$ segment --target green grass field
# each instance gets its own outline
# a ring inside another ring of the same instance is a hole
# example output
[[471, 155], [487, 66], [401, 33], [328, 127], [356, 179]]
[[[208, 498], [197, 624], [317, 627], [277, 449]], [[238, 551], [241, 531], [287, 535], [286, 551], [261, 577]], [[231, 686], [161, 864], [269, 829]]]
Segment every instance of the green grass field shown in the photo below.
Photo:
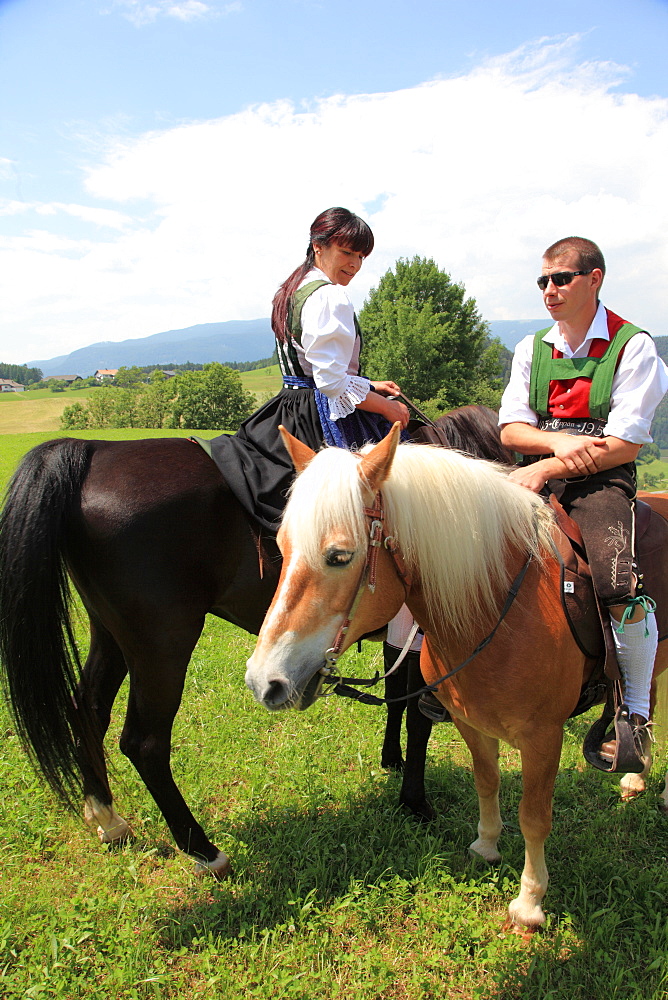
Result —
[[[508, 902], [516, 892], [524, 854], [517, 818], [521, 784], [517, 752], [502, 747], [503, 864], [493, 869], [470, 859], [466, 847], [475, 837], [477, 806], [468, 754], [453, 726], [436, 726], [428, 755], [428, 789], [439, 818], [423, 827], [396, 808], [400, 779], [379, 769], [384, 710], [333, 699], [322, 700], [305, 713], [269, 713], [254, 702], [242, 679], [254, 638], [211, 617], [193, 656], [174, 734], [172, 762], [177, 781], [200, 821], [233, 862], [233, 877], [222, 883], [194, 877], [192, 860], [179, 854], [152, 799], [116, 746], [127, 692], [119, 694], [107, 744], [118, 809], [131, 821], [136, 840], [120, 849], [103, 848], [78, 817], [66, 814], [33, 774], [4, 705], [0, 709], [0, 858], [0, 996], [5, 1000], [32, 998], [135, 1000], [208, 998], [274, 1000], [430, 1000], [437, 997], [458, 1000], [656, 1000], [668, 997], [668, 823], [655, 806], [667, 755], [658, 751], [646, 795], [625, 807], [620, 804], [615, 781], [584, 766], [579, 746], [593, 715], [568, 722], [555, 795], [555, 824], [546, 849], [551, 881], [546, 900], [547, 928], [528, 943], [501, 930]], [[24, 450], [49, 434], [2, 438], [0, 479], [4, 480]], [[379, 665], [380, 646], [367, 643], [363, 654], [347, 653], [347, 670], [369, 673]], [[85, 650], [86, 627], [81, 614], [76, 629]], [[128, 437], [125, 430], [80, 436]]]
[[668, 490], [668, 463], [666, 455], [663, 452], [661, 460], [657, 460], [638, 466], [638, 483], [640, 488], [645, 488], [651, 490], [659, 490], [664, 491]]
[[267, 396], [276, 394], [280, 389], [282, 385], [282, 380], [279, 365], [275, 364], [266, 368], [258, 369], [240, 373], [242, 384], [245, 389], [254, 393], [258, 396]]
[[34, 392], [14, 393], [0, 393], [0, 435], [11, 435], [35, 432], [57, 432], [60, 425], [60, 418], [65, 407], [77, 400], [84, 402], [89, 394], [89, 390], [67, 390], [61, 393], [52, 393], [48, 390], [35, 390]]

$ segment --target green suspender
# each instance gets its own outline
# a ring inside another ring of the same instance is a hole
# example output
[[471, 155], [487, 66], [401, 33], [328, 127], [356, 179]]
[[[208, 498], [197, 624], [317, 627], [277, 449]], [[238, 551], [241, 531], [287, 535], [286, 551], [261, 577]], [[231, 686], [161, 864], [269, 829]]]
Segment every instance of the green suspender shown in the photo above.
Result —
[[609, 414], [612, 385], [620, 352], [633, 335], [645, 330], [626, 322], [619, 329], [601, 358], [590, 357], [552, 359], [552, 345], [542, 339], [549, 328], [538, 331], [535, 335], [530, 380], [529, 406], [541, 417], [548, 416], [549, 383], [553, 380], [568, 380], [586, 376], [592, 380], [589, 401], [590, 417], [598, 419], [607, 420]]
[[288, 328], [294, 340], [301, 346], [301, 337], [302, 333], [301, 318], [301, 313], [305, 302], [308, 297], [321, 286], [333, 283], [322, 279], [315, 279], [298, 289], [291, 298], [288, 313]]

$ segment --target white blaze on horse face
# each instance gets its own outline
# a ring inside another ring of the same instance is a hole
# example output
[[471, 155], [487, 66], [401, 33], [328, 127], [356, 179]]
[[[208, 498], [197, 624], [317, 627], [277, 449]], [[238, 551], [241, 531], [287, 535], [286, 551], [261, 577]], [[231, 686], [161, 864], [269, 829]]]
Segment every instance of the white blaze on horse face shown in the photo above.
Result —
[[[298, 549], [290, 544], [290, 540], [282, 536], [283, 566], [278, 587], [259, 634], [255, 650], [247, 662], [246, 683], [257, 699], [270, 709], [291, 707], [297, 704], [305, 687], [324, 664], [325, 652], [330, 648], [351, 604], [351, 596], [359, 577], [361, 556], [356, 558], [350, 542], [342, 532], [323, 543], [322, 567], [315, 571], [306, 565]], [[332, 564], [327, 562], [333, 551], [349, 553], [350, 562]]]

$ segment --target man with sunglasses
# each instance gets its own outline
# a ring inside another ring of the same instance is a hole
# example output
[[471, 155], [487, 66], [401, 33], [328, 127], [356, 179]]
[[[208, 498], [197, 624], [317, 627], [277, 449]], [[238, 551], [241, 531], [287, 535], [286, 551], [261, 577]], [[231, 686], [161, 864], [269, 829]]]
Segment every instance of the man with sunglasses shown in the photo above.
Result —
[[[594, 242], [578, 237], [567, 237], [546, 249], [538, 285], [554, 325], [524, 339], [516, 347], [509, 384], [503, 395], [499, 417], [503, 444], [525, 456], [525, 464], [510, 475], [514, 480], [536, 492], [554, 493], [581, 529], [600, 603], [609, 612], [637, 756], [644, 761], [648, 748], [649, 692], [658, 639], [652, 603], [639, 586], [634, 562], [635, 459], [642, 445], [651, 442], [650, 426], [657, 405], [668, 388], [668, 372], [650, 336], [604, 307], [598, 298], [606, 269], [602, 253]], [[616, 742], [608, 738], [598, 750], [605, 766], [615, 760]]]

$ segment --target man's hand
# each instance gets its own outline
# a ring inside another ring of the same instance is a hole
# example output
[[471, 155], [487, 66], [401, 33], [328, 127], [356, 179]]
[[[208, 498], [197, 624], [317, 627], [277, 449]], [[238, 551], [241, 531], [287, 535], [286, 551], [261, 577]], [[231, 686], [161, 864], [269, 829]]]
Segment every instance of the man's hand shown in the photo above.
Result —
[[510, 480], [535, 492], [540, 493], [549, 478], [552, 478], [549, 466], [550, 460], [548, 459], [543, 461], [539, 461], [527, 466], [515, 468], [509, 475]]
[[558, 432], [552, 432], [547, 435], [552, 452], [566, 467], [567, 475], [583, 475], [592, 474], [598, 471], [600, 467], [600, 460], [608, 449], [607, 440], [586, 435], [574, 435]]

